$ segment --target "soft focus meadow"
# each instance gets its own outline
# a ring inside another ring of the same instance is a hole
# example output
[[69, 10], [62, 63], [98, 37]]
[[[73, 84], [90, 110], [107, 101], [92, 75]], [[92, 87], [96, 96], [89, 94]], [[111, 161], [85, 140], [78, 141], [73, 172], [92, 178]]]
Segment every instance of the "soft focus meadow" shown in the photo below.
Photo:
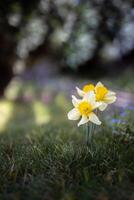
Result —
[[67, 120], [67, 112], [72, 108], [70, 95], [75, 92], [75, 84], [81, 86], [89, 80], [65, 78], [60, 77], [58, 81], [59, 85], [51, 82], [43, 87], [36, 85], [35, 83], [23, 81], [15, 78], [8, 87], [5, 92], [6, 97], [0, 100], [0, 109], [1, 113], [0, 128], [0, 180], [1, 184], [0, 189], [0, 199], [78, 199], [133, 199], [134, 177], [134, 122], [134, 106], [132, 101], [132, 97], [125, 100], [123, 95], [131, 93], [130, 81], [124, 88], [122, 80], [117, 80], [113, 83], [109, 79], [103, 81], [117, 92], [118, 101], [101, 114], [102, 125], [96, 128], [94, 132], [94, 139], [95, 147], [93, 151], [86, 146], [85, 127], [78, 128], [76, 123]]
[[[84, 0], [43, 0], [15, 1], [1, 0], [0, 5], [0, 109], [0, 200], [134, 200], [134, 48], [133, 19], [134, 15], [133, 2], [130, 0], [125, 1], [119, 0], [114, 1], [98, 0], [90, 1]], [[79, 98], [75, 87], [82, 88], [87, 84], [96, 84], [99, 80], [108, 88], [116, 93], [117, 99], [113, 104], [108, 105], [107, 109], [102, 112], [96, 113], [102, 123], [99, 127], [95, 125], [92, 131], [93, 137], [93, 148], [87, 145], [86, 136], [86, 126], [82, 125], [78, 127], [78, 121], [68, 121], [68, 112], [73, 108], [71, 95], [74, 95]]]

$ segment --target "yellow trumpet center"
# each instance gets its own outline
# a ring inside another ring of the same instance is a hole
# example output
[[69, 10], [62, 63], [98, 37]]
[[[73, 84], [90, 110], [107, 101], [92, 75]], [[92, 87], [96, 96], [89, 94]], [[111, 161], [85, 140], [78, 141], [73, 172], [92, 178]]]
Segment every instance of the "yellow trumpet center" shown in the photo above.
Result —
[[85, 101], [84, 101], [80, 103], [78, 107], [79, 111], [81, 114], [82, 115], [87, 116], [91, 113], [93, 109], [91, 104]]
[[83, 87], [83, 91], [86, 93], [90, 91], [94, 90], [94, 85], [92, 84], [88, 84], [90, 85], [86, 85]]
[[103, 100], [105, 96], [108, 92], [108, 89], [106, 87], [102, 86], [98, 87], [96, 89], [96, 100], [99, 101]]

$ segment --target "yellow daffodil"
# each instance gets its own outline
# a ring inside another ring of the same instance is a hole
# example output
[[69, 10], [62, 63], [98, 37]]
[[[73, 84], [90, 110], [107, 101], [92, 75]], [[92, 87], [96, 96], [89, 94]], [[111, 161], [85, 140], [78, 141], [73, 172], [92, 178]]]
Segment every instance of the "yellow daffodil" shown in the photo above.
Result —
[[116, 93], [107, 89], [101, 82], [98, 82], [96, 86], [95, 87], [96, 100], [97, 102], [101, 102], [103, 104], [98, 108], [102, 111], [105, 110], [108, 104], [111, 104], [115, 102], [116, 100]]
[[85, 85], [82, 90], [77, 87], [76, 86], [77, 93], [78, 93], [80, 97], [82, 97], [87, 93], [91, 91], [94, 91], [95, 87], [93, 84], [87, 84], [89, 85]]
[[78, 91], [79, 96], [84, 97], [84, 95], [85, 95], [90, 92], [93, 91], [94, 91], [96, 97], [96, 101], [99, 102], [101, 102], [101, 104], [99, 108], [102, 111], [106, 109], [107, 105], [112, 103], [116, 101], [116, 93], [109, 90], [100, 82], [99, 81], [95, 87], [93, 84], [85, 85], [82, 90], [77, 87], [76, 86], [77, 93]]
[[83, 98], [82, 100], [78, 99], [74, 96], [72, 96], [72, 102], [74, 106], [74, 107], [68, 114], [68, 119], [71, 120], [78, 120], [81, 116], [81, 119], [78, 124], [78, 126], [79, 126], [88, 122], [91, 121], [91, 122], [96, 124], [99, 125], [101, 124], [101, 122], [93, 111], [97, 108], [103, 103], [99, 102], [96, 102], [95, 94], [92, 90], [91, 92], [86, 93]]

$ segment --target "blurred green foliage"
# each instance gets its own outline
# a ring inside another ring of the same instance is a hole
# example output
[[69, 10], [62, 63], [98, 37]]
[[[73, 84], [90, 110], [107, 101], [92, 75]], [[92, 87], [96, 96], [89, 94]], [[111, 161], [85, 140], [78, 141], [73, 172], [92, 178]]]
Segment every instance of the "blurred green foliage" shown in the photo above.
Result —
[[[87, 63], [87, 71], [95, 66], [94, 62], [90, 66], [89, 61], [105, 61], [117, 60], [131, 51], [133, 56], [134, 42], [134, 36], [133, 32], [134, 26], [133, 20], [134, 16], [133, 7], [133, 0], [90, 0], [92, 1], [84, 0], [38, 0], [40, 1], [32, 0], [27, 1], [25, 0], [1, 0], [0, 3], [0, 95], [2, 94], [5, 87], [13, 76], [13, 65], [17, 58], [25, 59], [30, 57], [32, 61], [39, 55], [41, 55], [52, 58], [58, 61], [58, 66], [78, 69], [78, 67]], [[97, 67], [96, 74], [100, 68], [97, 62]]]
[[48, 52], [57, 58], [63, 63], [71, 67], [76, 67], [86, 61], [94, 57], [98, 58], [100, 57], [104, 59], [118, 58], [123, 54], [133, 49], [134, 42], [133, 29], [134, 24], [133, 23], [133, 1], [129, 0], [125, 1], [121, 0], [96, 0], [92, 1], [72, 0], [69, 1], [65, 0], [48, 0], [32, 1], [18, 0], [20, 1], [12, 0], [1, 0], [0, 5], [1, 10], [0, 15], [0, 34], [7, 38], [5, 40], [10, 43], [15, 43], [15, 50], [18, 56], [22, 58], [27, 57], [30, 51], [33, 51], [40, 46], [44, 46], [51, 51]]

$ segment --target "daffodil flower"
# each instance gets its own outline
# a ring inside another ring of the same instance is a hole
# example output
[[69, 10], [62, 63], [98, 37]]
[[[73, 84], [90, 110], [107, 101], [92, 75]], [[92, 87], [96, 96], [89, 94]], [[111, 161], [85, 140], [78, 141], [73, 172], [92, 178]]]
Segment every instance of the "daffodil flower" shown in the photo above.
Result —
[[103, 104], [98, 108], [102, 111], [105, 110], [108, 104], [111, 104], [115, 102], [116, 100], [116, 93], [107, 89], [101, 82], [98, 82], [96, 86], [95, 87], [96, 101], [100, 102]]
[[99, 81], [95, 87], [93, 84], [85, 85], [82, 90], [77, 87], [76, 86], [77, 93], [78, 91], [79, 96], [84, 97], [84, 95], [92, 91], [96, 92], [95, 93], [96, 99], [97, 102], [101, 102], [102, 103], [99, 108], [99, 110], [103, 111], [104, 110], [106, 109], [107, 105], [112, 103], [116, 101], [116, 93], [109, 90], [100, 82]]
[[94, 91], [95, 87], [93, 84], [87, 84], [89, 85], [85, 85], [82, 89], [82, 90], [77, 87], [76, 86], [77, 93], [78, 93], [80, 97], [82, 97], [87, 93], [91, 91]]
[[96, 102], [95, 93], [92, 91], [84, 95], [83, 99], [82, 100], [78, 99], [74, 96], [72, 96], [72, 102], [74, 106], [74, 107], [68, 114], [68, 119], [71, 120], [79, 120], [81, 116], [81, 119], [78, 124], [78, 126], [79, 126], [88, 122], [91, 121], [91, 122], [96, 124], [99, 125], [101, 124], [101, 122], [94, 112], [92, 112], [102, 104], [101, 102]]

